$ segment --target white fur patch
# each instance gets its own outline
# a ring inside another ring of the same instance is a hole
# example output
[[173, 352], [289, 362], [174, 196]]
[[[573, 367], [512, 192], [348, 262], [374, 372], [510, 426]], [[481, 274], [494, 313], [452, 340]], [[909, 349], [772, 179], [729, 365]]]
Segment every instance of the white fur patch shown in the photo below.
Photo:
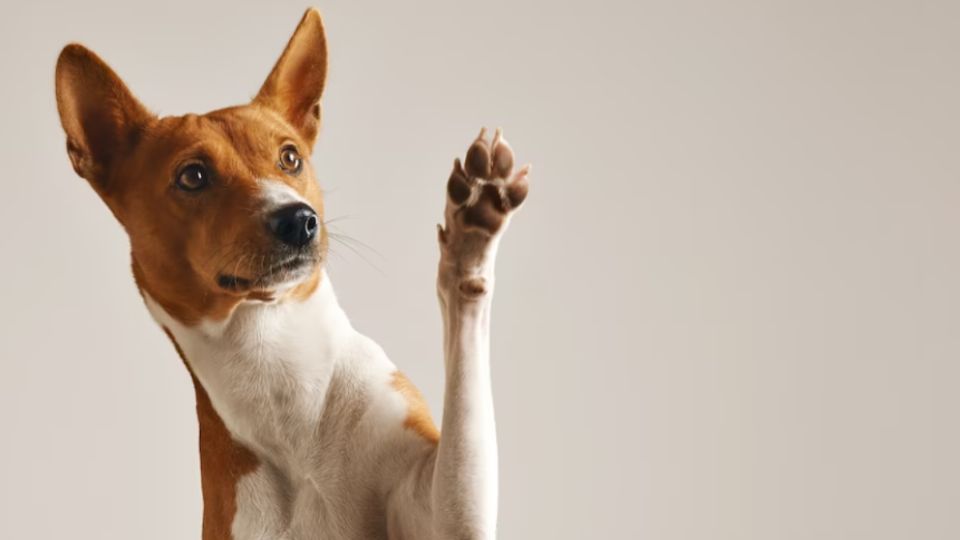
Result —
[[[378, 345], [354, 330], [338, 304], [327, 274], [323, 271], [318, 289], [306, 300], [268, 304], [249, 302], [241, 304], [227, 320], [186, 326], [173, 318], [145, 292], [146, 305], [156, 320], [173, 334], [196, 377], [207, 391], [212, 404], [234, 438], [255, 453], [261, 465], [241, 479], [237, 487], [237, 510], [232, 529], [235, 539], [274, 538], [362, 538], [379, 536], [374, 527], [383, 526], [388, 494], [409, 482], [410, 472], [423, 470], [424, 460], [431, 461], [432, 446], [404, 426], [408, 403], [391, 385], [395, 368]], [[423, 516], [417, 521], [429, 520], [427, 493], [420, 489], [420, 501], [391, 500], [396, 514]]]
[[300, 203], [309, 204], [296, 190], [279, 180], [267, 178], [258, 179], [257, 183], [260, 189], [261, 197], [264, 202], [264, 211], [268, 212], [293, 203]]

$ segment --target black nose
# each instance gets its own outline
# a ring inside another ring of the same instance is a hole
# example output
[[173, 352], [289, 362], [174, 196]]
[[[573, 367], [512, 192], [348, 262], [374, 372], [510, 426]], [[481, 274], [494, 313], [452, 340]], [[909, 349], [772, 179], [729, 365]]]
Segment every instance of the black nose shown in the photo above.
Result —
[[305, 203], [295, 203], [283, 207], [270, 214], [267, 221], [268, 228], [277, 239], [288, 245], [295, 247], [305, 246], [315, 238], [319, 227], [319, 220], [315, 211]]

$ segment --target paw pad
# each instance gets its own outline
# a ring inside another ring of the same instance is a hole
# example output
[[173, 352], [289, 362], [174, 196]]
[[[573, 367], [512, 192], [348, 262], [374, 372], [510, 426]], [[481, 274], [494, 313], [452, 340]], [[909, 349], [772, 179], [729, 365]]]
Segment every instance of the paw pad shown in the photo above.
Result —
[[486, 291], [486, 285], [485, 280], [481, 277], [472, 277], [463, 280], [460, 284], [459, 287], [460, 292], [467, 298], [476, 298], [483, 295]]
[[476, 228], [493, 235], [499, 230], [510, 213], [521, 205], [527, 194], [529, 165], [514, 173], [514, 153], [498, 128], [491, 142], [486, 141], [486, 133], [483, 129], [468, 150], [463, 164], [456, 160], [447, 185], [449, 201], [453, 205], [455, 217], [462, 216], [462, 223], [469, 228]]

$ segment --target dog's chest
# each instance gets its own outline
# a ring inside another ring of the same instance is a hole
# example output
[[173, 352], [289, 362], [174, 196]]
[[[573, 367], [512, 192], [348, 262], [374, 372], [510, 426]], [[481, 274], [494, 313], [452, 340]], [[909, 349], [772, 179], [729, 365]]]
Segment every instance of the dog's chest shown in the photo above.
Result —
[[[348, 323], [338, 320], [334, 313], [326, 313], [318, 299], [310, 298], [306, 302], [271, 305], [241, 305], [228, 321], [220, 323], [205, 322], [189, 327], [180, 324], [147, 299], [154, 317], [174, 335], [190, 368], [208, 393], [217, 412], [233, 435], [247, 445], [276, 445], [283, 442], [285, 431], [294, 431], [317, 418], [336, 365], [337, 348], [347, 337]], [[254, 448], [268, 452], [274, 448]]]
[[317, 438], [309, 435], [325, 428], [329, 437], [338, 437], [335, 431], [350, 408], [370, 405], [369, 395], [380, 395], [389, 389], [390, 374], [396, 369], [377, 345], [354, 330], [338, 304], [325, 275], [317, 291], [304, 301], [240, 305], [228, 321], [220, 323], [203, 322], [190, 327], [180, 324], [148, 298], [148, 306], [158, 322], [172, 333], [182, 350], [191, 369], [207, 391], [216, 410], [233, 436], [259, 453], [265, 453], [280, 460], [304, 458], [317, 452]]
[[354, 331], [335, 301], [332, 291], [322, 287], [304, 302], [240, 307], [228, 323], [219, 325], [203, 324], [191, 328], [179, 324], [148, 298], [147, 303], [156, 319], [174, 335], [191, 369], [206, 390], [215, 409], [234, 438], [255, 453], [261, 462], [255, 471], [240, 478], [236, 490], [235, 538], [284, 538], [280, 531], [311, 533], [327, 532], [327, 538], [376, 537], [383, 524], [383, 495], [396, 480], [407, 450], [423, 448], [419, 440], [403, 427], [408, 405], [390, 383], [396, 369], [376, 344]]

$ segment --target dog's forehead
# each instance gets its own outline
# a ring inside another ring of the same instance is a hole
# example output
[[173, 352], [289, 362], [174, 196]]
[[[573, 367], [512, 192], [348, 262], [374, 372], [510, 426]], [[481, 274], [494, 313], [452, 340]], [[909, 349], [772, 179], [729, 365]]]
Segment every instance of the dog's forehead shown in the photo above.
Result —
[[282, 141], [295, 139], [295, 133], [274, 115], [266, 113], [258, 108], [246, 106], [218, 110], [199, 117], [199, 121], [220, 132], [222, 136], [239, 149], [247, 149], [253, 151], [268, 149], [273, 149]]
[[169, 116], [158, 119], [150, 129], [149, 137], [171, 154], [196, 151], [208, 154], [233, 154], [247, 160], [273, 159], [280, 145], [287, 141], [299, 143], [295, 134], [282, 122], [270, 115], [249, 107], [235, 107], [202, 114], [188, 114], [181, 116]]

